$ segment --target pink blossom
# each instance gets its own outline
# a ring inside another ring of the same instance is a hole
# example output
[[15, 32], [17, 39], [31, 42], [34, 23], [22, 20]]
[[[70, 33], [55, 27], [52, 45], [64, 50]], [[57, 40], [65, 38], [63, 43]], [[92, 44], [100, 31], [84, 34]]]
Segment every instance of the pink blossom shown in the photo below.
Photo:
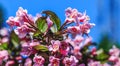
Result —
[[55, 56], [50, 56], [49, 58], [50, 64], [49, 62], [48, 66], [60, 66], [59, 63], [60, 63], [60, 59], [58, 58], [53, 57]]
[[47, 17], [46, 22], [47, 20], [48, 28], [49, 30], [50, 28], [53, 24], [52, 20], [50, 20], [50, 17]]
[[34, 65], [32, 66], [44, 66], [45, 59], [41, 56], [35, 54], [35, 57], [33, 59]]
[[77, 22], [75, 23], [79, 24], [79, 22], [86, 22], [90, 20], [89, 16], [87, 15], [86, 14], [86, 10], [83, 14], [79, 12], [78, 11], [77, 9], [73, 9], [69, 7], [70, 8], [68, 8], [65, 10], [66, 14], [65, 12], [66, 18], [66, 22], [71, 22], [69, 23], [73, 22]]
[[24, 66], [32, 66], [32, 60], [29, 58], [28, 57], [25, 61], [25, 62]]
[[89, 37], [85, 38], [84, 42], [84, 46], [87, 46], [91, 44], [92, 42], [92, 37]]
[[90, 61], [88, 64], [88, 66], [102, 66], [100, 62], [98, 61]]
[[112, 62], [117, 62], [119, 59], [119, 57], [114, 56], [110, 56], [108, 60]]
[[87, 33], [87, 35], [90, 31], [90, 27], [91, 28], [96, 25], [92, 23], [84, 23], [86, 24], [81, 24], [80, 27], [81, 32], [83, 33]]
[[81, 35], [77, 35], [73, 41], [75, 45], [80, 45], [84, 40], [84, 39]]
[[23, 25], [20, 27], [18, 27], [14, 30], [15, 32], [19, 37], [20, 38], [24, 38], [29, 32], [33, 32], [35, 30], [31, 28], [30, 29], [27, 25]]
[[0, 35], [3, 36], [8, 36], [9, 33], [8, 32], [7, 28], [4, 28], [0, 29]]
[[64, 65], [67, 66], [76, 66], [78, 62], [78, 61], [75, 56], [70, 56], [70, 59], [69, 57], [65, 57], [63, 60]]
[[102, 63], [99, 61], [90, 61], [88, 64], [88, 66], [112, 66], [107, 63]]
[[5, 38], [2, 38], [1, 42], [4, 43], [9, 41], [9, 38], [7, 37], [3, 37]]
[[60, 44], [61, 44], [59, 40], [54, 41], [56, 40], [52, 40], [51, 43], [52, 45], [49, 46], [49, 50], [55, 52], [59, 51]]
[[8, 55], [9, 55], [7, 50], [1, 50], [0, 53], [0, 66], [2, 63], [2, 61], [4, 61], [8, 59]]
[[119, 59], [115, 64], [114, 66], [120, 66], [120, 57]]
[[96, 53], [97, 50], [94, 46], [91, 50], [91, 54], [94, 56], [97, 55], [97, 51]]
[[68, 54], [70, 47], [69, 49], [69, 44], [67, 42], [63, 41], [62, 40], [60, 47], [60, 53], [64, 55], [64, 56], [68, 55]]
[[27, 14], [27, 10], [22, 8], [23, 7], [19, 7], [18, 11], [16, 13], [16, 17], [20, 18], [18, 20], [21, 22], [33, 22], [34, 21], [32, 16]]
[[7, 21], [6, 20], [7, 24], [9, 24], [11, 27], [16, 26], [20, 26], [21, 24], [19, 20], [18, 19], [20, 18], [16, 17], [10, 16], [12, 17], [9, 17]]
[[78, 66], [85, 66], [85, 64], [81, 64]]
[[25, 42], [23, 43], [22, 44], [22, 49], [20, 55], [24, 55], [31, 56], [29, 55], [37, 53], [37, 50], [34, 49], [34, 45], [35, 46], [39, 45], [39, 42]]
[[10, 60], [6, 62], [5, 66], [12, 66], [16, 63], [15, 62], [14, 60]]
[[70, 26], [67, 28], [68, 32], [69, 32], [74, 35], [80, 34], [80, 30], [79, 26]]
[[25, 16], [27, 14], [27, 10], [25, 8], [25, 10], [21, 7], [20, 6], [17, 12], [16, 11], [16, 16], [20, 16], [18, 17]]
[[115, 46], [113, 46], [112, 49], [109, 50], [109, 54], [112, 56], [117, 56], [118, 58], [120, 54], [120, 50]]

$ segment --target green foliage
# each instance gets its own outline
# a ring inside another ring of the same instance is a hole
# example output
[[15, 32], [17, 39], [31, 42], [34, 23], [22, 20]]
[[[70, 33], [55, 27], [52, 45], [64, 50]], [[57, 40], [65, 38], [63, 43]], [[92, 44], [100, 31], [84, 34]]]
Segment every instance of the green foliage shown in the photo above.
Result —
[[108, 36], [109, 35], [104, 35], [101, 40], [98, 46], [98, 49], [102, 49], [106, 52], [109, 52], [109, 49], [111, 49], [113, 44], [111, 42]]
[[38, 45], [34, 47], [35, 49], [40, 51], [44, 52], [48, 51], [48, 48], [46, 46], [42, 45]]
[[101, 49], [97, 51], [97, 56], [95, 58], [103, 63], [104, 63], [108, 60], [109, 56], [109, 54], [105, 53], [103, 49]]
[[47, 10], [42, 12], [44, 14], [45, 14], [50, 17], [50, 18], [54, 23], [58, 31], [60, 28], [60, 22], [61, 22], [59, 18], [54, 12]]
[[16, 35], [14, 31], [12, 31], [10, 35], [10, 38], [12, 43], [15, 48], [19, 48], [18, 47], [20, 44], [20, 40], [18, 36]]
[[37, 19], [36, 24], [38, 29], [43, 33], [47, 30], [48, 27], [46, 19], [47, 18], [41, 17]]
[[8, 46], [8, 43], [2, 43], [0, 46], [0, 50], [6, 50]]

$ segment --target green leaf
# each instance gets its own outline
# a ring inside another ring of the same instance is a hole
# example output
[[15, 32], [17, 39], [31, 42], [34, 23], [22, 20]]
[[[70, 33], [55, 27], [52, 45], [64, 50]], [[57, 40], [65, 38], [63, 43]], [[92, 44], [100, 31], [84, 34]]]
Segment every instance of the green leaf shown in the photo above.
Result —
[[13, 30], [10, 35], [10, 38], [12, 43], [15, 48], [19, 48], [18, 47], [20, 43], [20, 40], [18, 36], [18, 34], [17, 36]]
[[47, 10], [42, 12], [44, 14], [45, 14], [50, 17], [50, 18], [54, 23], [57, 28], [58, 31], [60, 28], [60, 22], [61, 22], [59, 18], [54, 12]]
[[8, 48], [8, 44], [6, 43], [2, 43], [0, 46], [0, 50], [6, 50]]
[[52, 26], [51, 29], [52, 32], [55, 33], [57, 32], [57, 28], [54, 27], [56, 26]]
[[48, 26], [47, 23], [46, 18], [41, 17], [37, 19], [36, 24], [38, 29], [43, 33], [47, 30]]
[[97, 54], [96, 59], [102, 62], [106, 62], [104, 61], [108, 60], [109, 55], [104, 52], [103, 49], [101, 49], [97, 51]]
[[34, 47], [35, 49], [41, 51], [45, 52], [49, 50], [48, 49], [46, 46], [42, 45], [38, 45]]

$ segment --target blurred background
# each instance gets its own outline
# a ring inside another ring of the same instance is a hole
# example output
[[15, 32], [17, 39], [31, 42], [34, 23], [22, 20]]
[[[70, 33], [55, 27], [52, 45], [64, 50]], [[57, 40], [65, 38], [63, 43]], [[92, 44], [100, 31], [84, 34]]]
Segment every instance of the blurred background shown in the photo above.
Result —
[[19, 7], [24, 7], [22, 8], [27, 9], [29, 14], [36, 15], [36, 13], [40, 13], [43, 10], [51, 10], [55, 12], [60, 18], [63, 23], [65, 19], [65, 9], [69, 7], [75, 8], [79, 10], [80, 12], [84, 12], [86, 9], [87, 15], [89, 15], [91, 20], [90, 21], [91, 23], [95, 23], [96, 25], [95, 27], [91, 29], [90, 36], [94, 37], [93, 38], [93, 42], [96, 42], [98, 46], [98, 48], [102, 48], [101, 47], [104, 49], [110, 48], [113, 44], [116, 44], [119, 48], [120, 38], [120, 0], [58, 0], [50, 0], [52, 1], [44, 0], [13, 0], [0, 0], [0, 28], [4, 26], [4, 27], [8, 27], [6, 23], [6, 19], [7, 20], [9, 16], [15, 16], [16, 12], [17, 11]]

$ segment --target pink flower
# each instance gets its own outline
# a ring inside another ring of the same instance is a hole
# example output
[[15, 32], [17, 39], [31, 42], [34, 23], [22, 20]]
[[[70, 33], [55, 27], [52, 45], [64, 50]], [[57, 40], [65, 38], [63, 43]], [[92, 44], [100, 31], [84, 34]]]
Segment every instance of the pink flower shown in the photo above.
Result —
[[86, 33], [87, 35], [90, 31], [90, 27], [91, 28], [96, 25], [92, 23], [83, 23], [85, 24], [81, 24], [80, 27], [81, 33]]
[[114, 66], [120, 66], [120, 57], [119, 59], [115, 64]]
[[50, 56], [49, 59], [50, 62], [48, 66], [60, 66], [59, 63], [60, 63], [60, 59], [58, 58], [53, 57], [55, 56]]
[[70, 59], [69, 57], [65, 57], [63, 60], [64, 65], [67, 66], [76, 66], [78, 62], [78, 61], [75, 56], [70, 56]]
[[4, 65], [7, 66], [12, 66], [16, 63], [15, 62], [14, 60], [11, 60], [7, 61], [8, 62]]
[[8, 36], [9, 33], [8, 32], [7, 28], [4, 28], [0, 29], [0, 35], [3, 36]]
[[102, 66], [100, 62], [98, 61], [90, 61], [88, 64], [88, 66]]
[[90, 45], [92, 42], [92, 37], [87, 37], [86, 39], [85, 37], [84, 46]]
[[24, 66], [32, 66], [32, 60], [29, 58], [28, 57], [25, 61], [25, 62]]
[[69, 44], [67, 42], [63, 41], [62, 40], [60, 47], [60, 53], [65, 56], [69, 54], [68, 53], [70, 48], [69, 49]]
[[79, 24], [79, 22], [86, 22], [90, 20], [89, 16], [87, 15], [86, 14], [86, 10], [83, 14], [79, 12], [78, 11], [77, 9], [73, 9], [69, 7], [70, 8], [68, 8], [65, 10], [66, 14], [65, 12], [66, 18], [66, 20], [65, 21], [69, 23], [73, 22], [77, 22], [75, 23]]
[[78, 66], [85, 66], [85, 64], [81, 64]]
[[16, 26], [20, 26], [21, 24], [19, 20], [18, 19], [20, 18], [16, 17], [10, 16], [12, 17], [9, 17], [7, 21], [6, 20], [7, 24], [9, 24], [11, 27]]
[[22, 49], [20, 55], [24, 55], [31, 56], [29, 55], [37, 53], [37, 50], [34, 49], [34, 45], [35, 46], [39, 45], [39, 42], [25, 42], [23, 43], [22, 44]]
[[9, 38], [7, 37], [3, 37], [5, 38], [2, 38], [1, 42], [4, 43], [8, 42], [9, 40]]
[[73, 41], [75, 45], [79, 46], [84, 40], [84, 39], [81, 35], [77, 35]]
[[32, 66], [44, 66], [45, 59], [41, 56], [35, 54], [35, 57], [33, 59], [34, 65]]
[[32, 16], [27, 14], [27, 10], [22, 8], [23, 7], [19, 7], [18, 11], [16, 13], [16, 17], [20, 18], [18, 20], [21, 22], [34, 22], [34, 21]]
[[9, 55], [7, 50], [1, 50], [0, 53], [0, 66], [2, 63], [2, 61], [4, 61], [8, 59], [8, 55]]
[[46, 22], [47, 20], [48, 28], [49, 30], [50, 28], [53, 24], [52, 20], [50, 20], [50, 17], [47, 17]]
[[97, 50], [94, 46], [91, 51], [91, 53], [93, 56], [97, 55], [97, 51], [96, 53]]
[[49, 51], [51, 51], [55, 52], [59, 51], [60, 44], [61, 44], [59, 40], [54, 41], [56, 40], [52, 40], [51, 43], [52, 45], [49, 46]]
[[33, 32], [35, 30], [33, 28], [29, 28], [27, 25], [23, 25], [20, 27], [18, 27], [14, 30], [15, 32], [19, 37], [20, 38], [24, 38], [29, 32]]
[[18, 38], [23, 38], [27, 35], [28, 31], [29, 31], [27, 26], [26, 25], [22, 25], [22, 26], [17, 28], [16, 30], [15, 28], [15, 33], [20, 37]]
[[74, 35], [80, 34], [80, 30], [79, 26], [71, 26], [67, 28], [68, 32], [69, 32]]
[[20, 6], [17, 12], [16, 11], [16, 16], [21, 17], [21, 16], [25, 16], [27, 14], [27, 10], [25, 8], [25, 10], [21, 7]]
[[115, 46], [113, 46], [113, 48], [109, 50], [109, 54], [112, 56], [114, 56], [119, 57], [120, 53], [120, 50]]
[[112, 62], [117, 62], [119, 59], [119, 57], [114, 56], [110, 56], [108, 60]]
[[112, 66], [106, 63], [103, 64], [98, 61], [90, 61], [88, 64], [88, 66]]

